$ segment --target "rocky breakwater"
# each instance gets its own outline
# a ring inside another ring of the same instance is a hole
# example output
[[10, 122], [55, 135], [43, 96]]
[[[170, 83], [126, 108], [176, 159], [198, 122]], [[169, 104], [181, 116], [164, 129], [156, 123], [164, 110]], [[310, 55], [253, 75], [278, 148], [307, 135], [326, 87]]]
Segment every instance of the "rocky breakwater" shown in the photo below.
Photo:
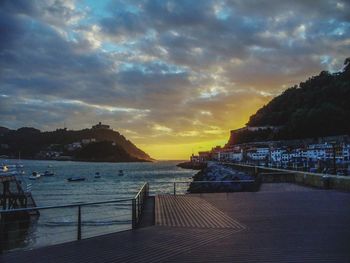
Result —
[[187, 169], [199, 170], [203, 169], [207, 167], [207, 163], [205, 162], [184, 162], [177, 164], [177, 166], [182, 168]]
[[188, 191], [190, 193], [197, 193], [220, 192], [227, 192], [250, 191], [257, 191], [259, 188], [259, 184], [255, 181], [253, 177], [244, 172], [236, 170], [229, 166], [222, 164], [211, 162], [209, 162], [206, 168], [203, 169], [195, 175], [193, 177], [193, 181], [190, 185]]

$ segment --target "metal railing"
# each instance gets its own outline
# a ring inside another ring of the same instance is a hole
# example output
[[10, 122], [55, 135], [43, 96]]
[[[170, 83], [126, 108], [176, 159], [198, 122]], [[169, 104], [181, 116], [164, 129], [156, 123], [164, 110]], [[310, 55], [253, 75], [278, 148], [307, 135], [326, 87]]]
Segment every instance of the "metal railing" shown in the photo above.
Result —
[[[145, 183], [133, 198], [94, 202], [54, 206], [45, 206], [5, 210], [0, 210], [0, 254], [2, 250], [10, 250], [17, 247], [31, 248], [67, 242], [119, 231], [129, 229], [134, 229], [138, 227], [141, 221], [146, 201], [150, 194], [150, 183]], [[213, 181], [194, 181], [164, 181], [152, 182], [152, 194], [168, 194], [179, 195], [189, 193], [190, 186], [203, 185], [204, 193], [207, 187], [232, 187], [250, 185], [256, 182], [253, 180], [235, 180]], [[5, 241], [7, 237], [18, 238], [12, 245], [4, 247]], [[161, 192], [153, 191], [155, 189], [161, 190]], [[40, 216], [36, 213], [32, 213], [40, 211]], [[31, 219], [27, 216], [31, 214]], [[32, 246], [27, 245], [32, 242]], [[36, 218], [37, 224], [33, 218]], [[30, 220], [31, 226], [28, 225]]]
[[[151, 184], [152, 191], [150, 191], [152, 195], [163, 194], [182, 195], [184, 194], [191, 193], [189, 186], [192, 184], [192, 185], [201, 184], [222, 185], [235, 185], [242, 184], [240, 185], [250, 184], [254, 184], [256, 181], [252, 179], [247, 179], [243, 180], [234, 180], [212, 181], [162, 181], [149, 183]], [[157, 192], [155, 185], [167, 185], [167, 187], [166, 187], [161, 188], [161, 189], [162, 190]], [[167, 191], [165, 191], [165, 188], [166, 188]]]
[[137, 227], [140, 222], [142, 215], [142, 211], [143, 211], [146, 199], [149, 195], [149, 184], [147, 181], [141, 188], [132, 201], [132, 228], [137, 228]]
[[31, 193], [32, 189], [32, 184], [31, 183], [27, 183], [24, 191], [26, 193]]
[[[123, 230], [130, 229], [130, 224], [132, 229], [136, 228], [140, 222], [146, 199], [149, 195], [149, 184], [145, 183], [133, 198], [102, 201], [53, 206], [44, 206], [4, 210], [0, 210], [0, 254], [5, 250], [11, 250], [19, 247], [30, 248], [62, 243], [119, 231]], [[59, 235], [56, 230], [60, 228]]]
[[[308, 170], [312, 167], [308, 166], [294, 166], [289, 164], [285, 165], [284, 165], [280, 163], [268, 163], [263, 165], [255, 162], [245, 162], [225, 161], [221, 161], [222, 164], [235, 165], [250, 167], [254, 167], [264, 169], [283, 171], [292, 173], [296, 172], [308, 174], [317, 174], [329, 176], [349, 176], [349, 174], [347, 175], [341, 175], [337, 174], [329, 173], [329, 171], [325, 172], [319, 172], [321, 171], [313, 172]], [[341, 170], [345, 170], [341, 167], [337, 167]], [[326, 167], [324, 168], [328, 168], [330, 167]]]
[[32, 248], [62, 243], [119, 231], [130, 228], [131, 216], [131, 203], [133, 199], [120, 199], [115, 200], [54, 206], [45, 206], [5, 210], [0, 210], [0, 253], [4, 250], [10, 250], [21, 247], [24, 248]]

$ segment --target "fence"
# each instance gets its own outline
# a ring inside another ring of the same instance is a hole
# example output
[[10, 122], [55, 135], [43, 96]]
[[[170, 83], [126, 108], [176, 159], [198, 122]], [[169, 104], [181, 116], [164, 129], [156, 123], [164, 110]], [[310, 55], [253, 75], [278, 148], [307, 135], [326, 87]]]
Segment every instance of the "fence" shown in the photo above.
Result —
[[6, 210], [0, 210], [0, 253], [5, 250], [20, 249], [28, 249], [67, 242], [125, 230], [132, 228], [136, 228], [140, 221], [145, 200], [149, 195], [149, 184], [145, 183], [134, 198], [95, 202], [73, 204], [67, 205], [25, 208]]
[[132, 226], [133, 228], [137, 228], [142, 216], [142, 212], [145, 204], [146, 199], [149, 195], [149, 183], [145, 183], [141, 188], [132, 201]]
[[185, 185], [185, 187], [186, 189], [187, 188], [186, 192], [205, 192], [211, 189], [212, 191], [216, 191], [220, 190], [217, 188], [221, 188], [224, 190], [229, 190], [236, 191], [244, 189], [248, 185], [254, 184], [256, 180], [227, 180], [223, 181], [193, 181], [189, 182], [185, 181], [174, 181], [173, 184], [173, 195], [175, 195], [179, 194], [178, 190], [180, 187], [180, 194], [183, 194], [183, 191], [184, 187], [181, 187], [181, 185]]
[[[116, 232], [124, 230], [137, 228], [142, 218], [142, 213], [145, 206], [145, 202], [150, 194], [150, 183], [145, 183], [140, 189], [134, 198], [95, 202], [55, 206], [36, 207], [28, 208], [5, 210], [0, 210], [0, 252], [4, 250], [21, 249], [28, 249], [62, 243]], [[151, 186], [153, 195], [160, 194], [170, 194], [175, 195], [188, 193], [188, 189], [198, 190], [198, 185], [205, 192], [206, 187], [230, 187], [230, 189], [241, 191], [243, 187], [254, 184], [255, 180], [235, 180], [231, 181], [169, 181], [153, 182]], [[226, 190], [229, 188], [221, 188]]]

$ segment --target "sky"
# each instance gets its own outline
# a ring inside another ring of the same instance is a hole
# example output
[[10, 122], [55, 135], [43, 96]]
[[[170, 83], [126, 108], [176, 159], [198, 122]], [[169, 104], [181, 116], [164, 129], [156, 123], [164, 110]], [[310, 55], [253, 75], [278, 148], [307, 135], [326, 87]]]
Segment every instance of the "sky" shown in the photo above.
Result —
[[334, 72], [341, 69], [346, 57], [350, 57], [350, 2], [338, 0], [297, 0], [293, 1], [271, 0], [192, 0], [114, 0], [99, 1], [89, 0], [0, 0], [0, 126], [16, 129], [25, 125], [47, 131], [65, 126], [69, 129], [88, 128], [100, 121], [111, 126], [156, 159], [187, 159], [189, 155], [227, 142], [230, 130], [243, 127], [254, 112], [284, 90], [324, 70]]

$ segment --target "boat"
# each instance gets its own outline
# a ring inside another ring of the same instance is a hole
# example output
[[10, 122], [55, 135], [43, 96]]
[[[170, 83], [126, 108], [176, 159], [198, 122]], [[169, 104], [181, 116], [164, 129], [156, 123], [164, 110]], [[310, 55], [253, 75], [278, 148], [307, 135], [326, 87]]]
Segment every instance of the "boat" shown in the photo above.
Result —
[[32, 175], [29, 176], [29, 179], [32, 180], [36, 180], [40, 178], [42, 176], [40, 174], [34, 171], [32, 174]]
[[123, 170], [119, 170], [118, 176], [123, 176], [124, 174]]
[[2, 172], [4, 172], [4, 173], [9, 171], [9, 169], [7, 165], [2, 165]]
[[85, 177], [71, 177], [67, 179], [69, 182], [84, 181], [85, 181]]
[[101, 176], [99, 172], [96, 172], [94, 178], [101, 178]]
[[43, 174], [43, 176], [54, 176], [55, 175], [54, 172], [53, 172], [46, 170]]
[[15, 176], [19, 173], [15, 170], [10, 168], [12, 167], [8, 165], [2, 165], [0, 173], [0, 176]]

